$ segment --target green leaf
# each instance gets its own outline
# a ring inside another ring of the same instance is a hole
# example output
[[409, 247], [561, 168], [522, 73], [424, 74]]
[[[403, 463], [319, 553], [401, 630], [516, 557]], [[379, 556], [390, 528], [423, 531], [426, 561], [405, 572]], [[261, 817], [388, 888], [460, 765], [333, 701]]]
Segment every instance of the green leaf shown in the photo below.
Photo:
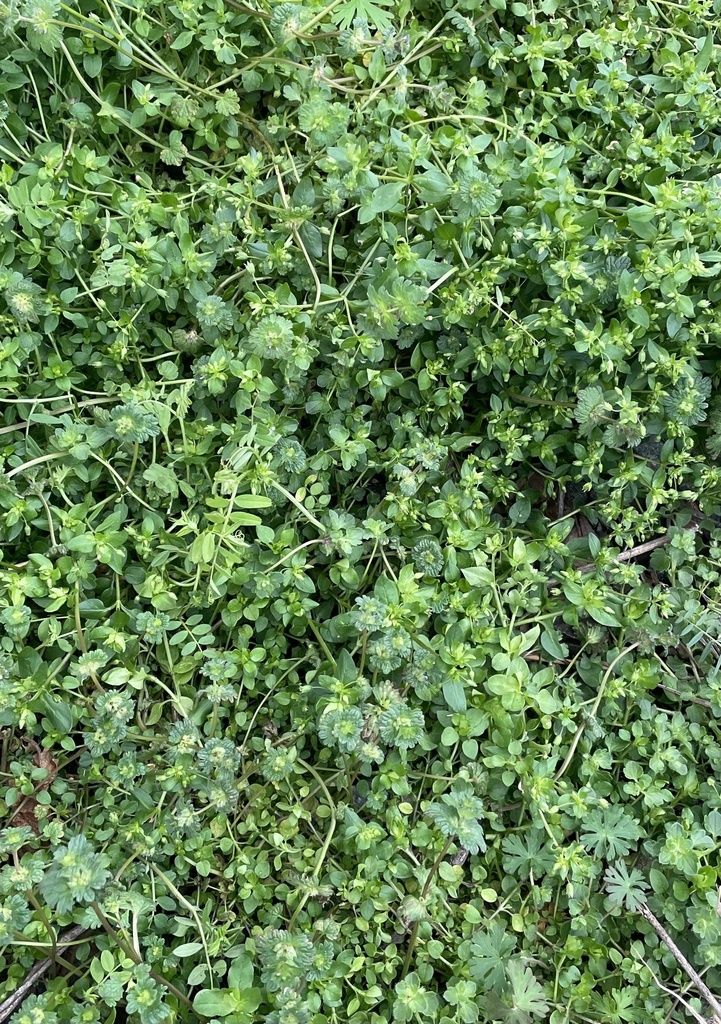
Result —
[[242, 992], [251, 989], [254, 976], [254, 970], [253, 963], [247, 955], [243, 954], [233, 960], [227, 976], [229, 985], [233, 988]]
[[227, 1016], [235, 1012], [238, 1005], [236, 993], [229, 989], [218, 989], [212, 990], [204, 989], [197, 993], [193, 1001], [193, 1008], [197, 1013], [210, 1018]]
[[74, 726], [74, 717], [72, 708], [66, 703], [60, 701], [45, 695], [43, 699], [44, 711], [54, 728], [67, 735], [71, 732]]
[[194, 564], [210, 564], [212, 560], [216, 544], [216, 538], [212, 533], [206, 532], [201, 534], [194, 540], [189, 552], [189, 557]]
[[393, 0], [348, 0], [336, 8], [333, 16], [336, 24], [342, 28], [349, 28], [356, 19], [363, 19], [382, 32], [391, 29], [392, 21], [382, 7], [392, 6]]
[[493, 585], [494, 579], [492, 572], [488, 569], [483, 567], [470, 567], [461, 569], [463, 576], [472, 586], [483, 587], [488, 587]]
[[240, 494], [235, 497], [234, 504], [241, 508], [266, 508], [271, 507], [273, 503], [267, 496], [250, 494]]
[[413, 185], [422, 201], [427, 203], [438, 204], [449, 195], [452, 187], [452, 180], [446, 173], [434, 168], [428, 170], [414, 176]]
[[389, 211], [400, 201], [405, 187], [402, 182], [394, 182], [382, 185], [374, 191], [370, 208], [371, 212], [375, 214]]
[[174, 498], [178, 496], [179, 492], [178, 482], [175, 472], [169, 467], [164, 466], [158, 463], [154, 463], [143, 472], [143, 477], [146, 482], [153, 485], [162, 493]]
[[236, 1012], [240, 1015], [251, 1015], [257, 1008], [261, 1002], [263, 994], [261, 989], [254, 988], [244, 990], [236, 991]]
[[657, 235], [658, 231], [655, 223], [655, 219], [656, 210], [652, 207], [643, 206], [639, 207], [633, 207], [626, 211], [626, 217], [631, 228], [639, 237], [645, 240], [651, 240]]
[[401, 182], [391, 182], [378, 187], [364, 199], [359, 214], [359, 222], [368, 223], [378, 215], [392, 210], [400, 201], [406, 186]]
[[174, 948], [173, 953], [176, 956], [182, 958], [195, 955], [203, 949], [202, 943], [196, 942], [182, 944]]
[[463, 686], [459, 680], [446, 680], [443, 684], [443, 694], [447, 704], [453, 711], [460, 712], [465, 711], [467, 707], [467, 702]]
[[186, 48], [195, 40], [195, 33], [191, 31], [187, 30], [178, 34], [171, 44], [171, 49], [176, 50], [181, 50]]
[[534, 976], [530, 968], [523, 965], [519, 960], [511, 960], [506, 967], [507, 976], [511, 987], [510, 993], [512, 1010], [507, 1019], [516, 1024], [521, 1024], [531, 1016], [546, 1017], [549, 1008], [543, 987]]

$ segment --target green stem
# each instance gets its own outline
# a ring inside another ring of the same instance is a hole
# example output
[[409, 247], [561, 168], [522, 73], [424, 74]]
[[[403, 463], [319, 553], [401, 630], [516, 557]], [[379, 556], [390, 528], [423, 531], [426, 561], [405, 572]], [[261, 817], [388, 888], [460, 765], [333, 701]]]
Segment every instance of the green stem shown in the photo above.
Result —
[[113, 466], [97, 453], [90, 451], [89, 456], [104, 466], [112, 475], [120, 485], [119, 489], [121, 497], [127, 492], [140, 504], [149, 511], [154, 512], [155, 510], [141, 498], [128, 486], [126, 482]]
[[[90, 905], [99, 921], [109, 937], [113, 940], [126, 956], [139, 965], [144, 963], [142, 957], [124, 940], [110, 923], [96, 901], [91, 901]], [[192, 1010], [193, 1005], [190, 999], [171, 982], [150, 968], [149, 975], [157, 982], [162, 985], [184, 1005]], [[193, 1010], [202, 1020], [207, 1019]]]
[[7, 474], [8, 479], [9, 479], [22, 472], [37, 465], [60, 458], [67, 453], [61, 452], [52, 452], [44, 455], [40, 456], [10, 470]]
[[585, 730], [587, 721], [592, 720], [597, 714], [607, 684], [613, 670], [619, 661], [640, 645], [641, 641], [639, 640], [623, 649], [613, 660], [608, 667], [601, 681], [598, 692], [587, 718], [581, 721], [575, 733], [567, 754], [561, 766], [554, 776], [554, 782], [558, 782], [565, 773], [572, 760], [579, 742]]
[[55, 957], [57, 950], [57, 936], [42, 907], [36, 898], [32, 890], [28, 890], [25, 895], [34, 908], [43, 924], [50, 940], [52, 949], [51, 958]]
[[314, 538], [303, 543], [297, 546], [290, 551], [268, 568], [263, 570], [266, 573], [270, 573], [276, 569], [300, 551], [306, 548], [323, 542], [324, 538]]
[[125, 483], [126, 488], [129, 488], [130, 483], [133, 478], [139, 454], [139, 444], [136, 442], [133, 447], [133, 453], [130, 468]]
[[[331, 813], [330, 821], [326, 837], [317, 859], [312, 875], [316, 880], [319, 876], [321, 869], [327, 855], [336, 827], [336, 813], [335, 804], [323, 779], [313, 766], [299, 757], [296, 762], [312, 775], [323, 793]], [[306, 892], [295, 909], [289, 923], [291, 929], [309, 897]]]
[[565, 402], [549, 400], [523, 394], [513, 390], [509, 390], [508, 395], [517, 400], [530, 405], [539, 405], [551, 407], [566, 408], [574, 408], [574, 402]]
[[[420, 898], [421, 902], [426, 898], [433, 880], [443, 860], [454, 841], [454, 837], [449, 837], [440, 852], [429, 872], [421, 892]], [[413, 925], [401, 974], [401, 979], [405, 978], [409, 969], [416, 944], [420, 922], [416, 921]]]
[[325, 528], [321, 522], [313, 516], [297, 498], [283, 486], [275, 481], [271, 481], [271, 485], [282, 494], [314, 525], [325, 534], [326, 532]]
[[323, 651], [326, 657], [335, 670], [337, 664], [335, 659], [321, 634], [320, 630], [310, 616], [308, 616], [308, 623]]

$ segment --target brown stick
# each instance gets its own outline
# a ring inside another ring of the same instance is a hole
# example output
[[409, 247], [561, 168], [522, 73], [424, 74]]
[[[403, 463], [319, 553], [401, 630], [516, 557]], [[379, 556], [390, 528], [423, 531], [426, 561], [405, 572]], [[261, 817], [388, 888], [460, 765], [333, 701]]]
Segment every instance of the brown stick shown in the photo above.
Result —
[[721, 1004], [680, 950], [669, 934], [647, 905], [642, 903], [639, 907], [639, 912], [653, 928], [661, 940], [665, 944], [687, 976], [691, 979], [713, 1012], [715, 1021], [721, 1022]]
[[[635, 547], [621, 553], [615, 557], [614, 561], [619, 562], [625, 562], [632, 561], [667, 544], [672, 539], [671, 534], [667, 533], [661, 537], [643, 543]], [[587, 562], [579, 566], [576, 571], [584, 573], [595, 570], [597, 567], [594, 562]], [[697, 524], [693, 524], [685, 528], [695, 532], [698, 530]]]
[[[35, 964], [19, 987], [0, 1004], [0, 1024], [8, 1019], [18, 1008], [23, 1002], [34, 986], [54, 963], [53, 958], [47, 958]], [[71, 944], [87, 930], [83, 926], [77, 925], [65, 932], [57, 941], [56, 948], [60, 948]]]
[[[662, 984], [648, 963], [643, 958], [639, 958], [649, 972], [658, 988], [678, 1002], [682, 1004], [685, 1008], [694, 1018], [700, 1024], [708, 1024], [705, 1018], [684, 999], [682, 994], [675, 992], [666, 986]], [[665, 1019], [668, 1020], [671, 1010]]]

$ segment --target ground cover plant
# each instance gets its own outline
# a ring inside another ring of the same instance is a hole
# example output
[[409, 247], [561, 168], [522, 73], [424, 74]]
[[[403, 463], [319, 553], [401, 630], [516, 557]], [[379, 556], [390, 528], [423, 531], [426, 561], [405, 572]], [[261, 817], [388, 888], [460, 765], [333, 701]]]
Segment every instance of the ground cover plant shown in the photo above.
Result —
[[721, 766], [721, 417], [720, 378], [721, 104], [717, 0], [518, 0], [352, 0], [250, 5], [236, 0], [4, 0], [0, 9], [0, 793], [0, 1023], [29, 1024], [224, 1022], [231, 1024], [473, 1024], [478, 1021], [627, 1024], [720, 1018]]

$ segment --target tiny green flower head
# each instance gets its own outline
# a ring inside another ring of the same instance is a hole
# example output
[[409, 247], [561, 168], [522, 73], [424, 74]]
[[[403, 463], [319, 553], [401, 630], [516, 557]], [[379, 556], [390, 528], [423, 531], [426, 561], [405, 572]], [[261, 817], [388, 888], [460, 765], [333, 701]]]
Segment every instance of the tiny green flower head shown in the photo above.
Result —
[[198, 754], [198, 761], [201, 768], [206, 771], [210, 772], [215, 776], [232, 776], [236, 770], [240, 761], [240, 756], [231, 740], [215, 738], [211, 738], [205, 744], [203, 748]]
[[267, 781], [280, 782], [288, 778], [293, 773], [296, 757], [296, 748], [277, 747], [268, 749], [261, 764], [261, 773]]
[[148, 643], [155, 644], [162, 643], [164, 637], [167, 629], [171, 621], [168, 615], [164, 613], [142, 612], [136, 616], [136, 628], [138, 632]]
[[293, 437], [279, 439], [273, 450], [273, 454], [282, 468], [289, 472], [294, 473], [302, 472], [305, 468], [307, 460], [305, 451], [298, 441]]
[[203, 329], [215, 329], [219, 331], [227, 331], [233, 326], [233, 309], [217, 295], [209, 295], [197, 304], [196, 313], [198, 322]]
[[144, 410], [141, 405], [135, 402], [131, 402], [124, 405], [117, 406], [110, 412], [110, 421], [107, 428], [112, 437], [124, 443], [143, 443], [159, 434], [160, 428], [157, 418], [151, 413]]
[[283, 360], [290, 357], [293, 347], [294, 335], [292, 322], [286, 318], [272, 313], [259, 321], [251, 330], [246, 339], [246, 345], [250, 352], [263, 358], [274, 360]]
[[413, 547], [411, 553], [417, 570], [427, 576], [436, 577], [440, 575], [443, 569], [443, 554], [439, 543], [433, 538], [427, 537], [419, 540]]
[[384, 758], [384, 753], [379, 744], [371, 741], [363, 741], [360, 745], [357, 751], [358, 756], [364, 764], [379, 764], [383, 762]]
[[350, 113], [348, 108], [337, 103], [330, 103], [323, 99], [319, 98], [307, 101], [298, 109], [298, 123], [302, 131], [308, 133], [310, 141], [314, 146], [325, 147], [334, 145], [346, 129]]
[[378, 726], [381, 737], [386, 742], [402, 750], [406, 750], [418, 744], [425, 734], [425, 723], [422, 711], [417, 708], [410, 708], [404, 704], [397, 704], [384, 711], [379, 717]]
[[364, 722], [362, 713], [358, 708], [348, 707], [325, 712], [318, 725], [318, 734], [321, 741], [329, 746], [338, 748], [342, 753], [349, 753], [357, 749], [360, 742]]

